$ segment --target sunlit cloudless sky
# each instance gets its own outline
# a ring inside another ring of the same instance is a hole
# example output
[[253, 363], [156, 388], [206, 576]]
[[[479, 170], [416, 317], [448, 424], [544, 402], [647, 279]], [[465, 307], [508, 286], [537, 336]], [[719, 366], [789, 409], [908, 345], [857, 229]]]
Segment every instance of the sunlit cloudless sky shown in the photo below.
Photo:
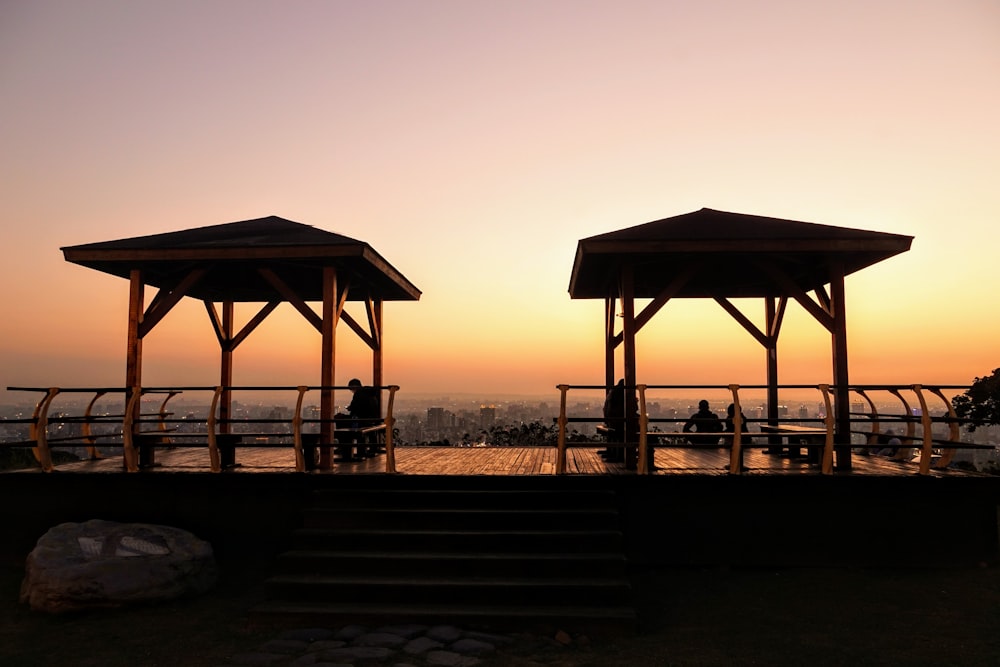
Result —
[[[66, 263], [59, 247], [191, 228], [275, 215], [365, 241], [424, 292], [419, 301], [386, 303], [385, 380], [413, 393], [552, 394], [557, 383], [603, 383], [603, 303], [568, 298], [569, 278], [577, 240], [704, 207], [915, 236], [912, 250], [847, 278], [848, 339], [852, 382], [967, 383], [1000, 365], [997, 248], [1000, 194], [1000, 4], [991, 0], [681, 1], [486, 1], [162, 2], [9, 0], [0, 5], [0, 207], [3, 223], [0, 385], [123, 385], [128, 281]], [[717, 304], [674, 300], [638, 335], [639, 381], [654, 384], [763, 382], [765, 353]], [[236, 351], [235, 384], [319, 384], [319, 335], [286, 303]], [[218, 347], [201, 303], [183, 303], [145, 339], [145, 384], [211, 385], [218, 381]], [[783, 383], [830, 382], [830, 335], [792, 303], [779, 347]], [[366, 350], [346, 327], [338, 330], [337, 383], [371, 373]], [[761, 326], [763, 305], [737, 303]]]

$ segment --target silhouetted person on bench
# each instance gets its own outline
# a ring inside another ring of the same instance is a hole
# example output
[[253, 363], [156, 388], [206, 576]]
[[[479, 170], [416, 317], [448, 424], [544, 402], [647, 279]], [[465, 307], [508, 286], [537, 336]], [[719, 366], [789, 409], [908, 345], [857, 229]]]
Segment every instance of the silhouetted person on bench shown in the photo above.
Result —
[[[346, 410], [346, 414], [335, 415], [337, 429], [362, 428], [378, 424], [381, 420], [378, 390], [373, 387], [363, 385], [359, 379], [353, 378], [348, 383], [348, 388], [353, 394], [352, 399]], [[377, 439], [376, 433], [364, 434], [359, 433], [353, 436], [353, 442], [357, 444], [358, 454], [358, 459], [378, 454]], [[352, 446], [337, 447], [337, 454], [343, 460], [351, 460], [351, 452]], [[341, 436], [346, 440], [350, 437]]]
[[[638, 438], [638, 401], [634, 391], [628, 401], [624, 382], [623, 378], [608, 392], [603, 408], [604, 423], [608, 430], [607, 435], [608, 447], [602, 455], [608, 462], [625, 462], [625, 448], [620, 446], [613, 446], [614, 443], [636, 442]], [[629, 420], [633, 425], [631, 434], [628, 430]]]
[[723, 425], [717, 414], [711, 411], [707, 400], [700, 400], [698, 412], [690, 416], [683, 426], [683, 432], [688, 433], [709, 433], [715, 435], [690, 435], [687, 440], [693, 444], [702, 444], [707, 445], [718, 444], [720, 435], [723, 431]]

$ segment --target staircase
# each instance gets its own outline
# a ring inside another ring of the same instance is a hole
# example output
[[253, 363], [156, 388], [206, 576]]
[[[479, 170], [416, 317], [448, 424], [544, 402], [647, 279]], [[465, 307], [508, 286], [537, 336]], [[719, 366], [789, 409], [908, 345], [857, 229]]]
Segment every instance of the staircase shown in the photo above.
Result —
[[411, 623], [448, 622], [494, 628], [543, 627], [634, 630], [636, 621], [627, 574], [615, 492], [601, 489], [521, 488], [516, 483], [490, 484], [485, 480], [464, 478], [464, 482], [447, 481], [415, 488], [327, 488], [314, 490], [312, 505], [304, 510], [303, 526], [292, 533], [292, 548], [278, 557], [276, 574], [266, 581], [270, 600], [252, 610], [255, 616], [292, 622]]

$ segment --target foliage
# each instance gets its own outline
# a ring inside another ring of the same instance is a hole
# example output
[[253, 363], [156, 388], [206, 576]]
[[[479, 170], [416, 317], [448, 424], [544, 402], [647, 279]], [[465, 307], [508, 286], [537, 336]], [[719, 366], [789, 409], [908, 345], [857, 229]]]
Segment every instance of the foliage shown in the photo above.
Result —
[[[495, 425], [486, 430], [480, 432], [480, 436], [485, 443], [492, 446], [511, 446], [515, 447], [538, 446], [556, 446], [558, 439], [558, 426], [554, 424], [547, 425], [538, 420], [524, 423], [514, 424]], [[578, 431], [574, 430], [567, 433], [567, 441], [573, 442], [586, 439]]]
[[1000, 424], [1000, 368], [996, 368], [991, 375], [977, 378], [966, 392], [953, 398], [952, 403], [956, 413], [962, 420], [969, 432], [974, 432], [978, 426], [996, 425]]

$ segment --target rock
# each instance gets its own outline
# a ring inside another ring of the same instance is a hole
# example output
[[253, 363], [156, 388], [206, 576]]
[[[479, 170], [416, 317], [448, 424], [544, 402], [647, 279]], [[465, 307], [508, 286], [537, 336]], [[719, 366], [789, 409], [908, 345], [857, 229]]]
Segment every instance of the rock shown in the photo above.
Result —
[[402, 625], [388, 625], [377, 628], [374, 632], [383, 633], [388, 633], [397, 635], [409, 639], [413, 639], [421, 635], [428, 630], [427, 626], [415, 624], [404, 624]]
[[310, 645], [307, 641], [288, 639], [273, 639], [260, 646], [260, 651], [267, 653], [289, 655], [300, 654], [306, 650]]
[[279, 654], [261, 653], [255, 652], [253, 653], [243, 653], [232, 656], [230, 660], [233, 664], [250, 667], [267, 667], [286, 660], [287, 656]]
[[394, 634], [383, 632], [375, 632], [362, 635], [353, 640], [352, 644], [356, 646], [371, 646], [391, 648], [397, 648], [408, 642], [404, 637]]
[[81, 523], [66, 523], [55, 526], [40, 538], [26, 560], [26, 572], [19, 599], [35, 610], [56, 613], [98, 607], [112, 607], [166, 600], [205, 593], [217, 581], [217, 569], [211, 545], [188, 532], [173, 527], [138, 523], [128, 524], [97, 520]]
[[368, 631], [366, 627], [358, 625], [349, 625], [341, 628], [334, 633], [334, 638], [338, 640], [351, 641], [364, 634]]
[[391, 649], [383, 647], [372, 647], [350, 646], [345, 648], [330, 649], [319, 653], [320, 659], [328, 661], [345, 661], [350, 662], [368, 660], [383, 660], [394, 654]]
[[440, 650], [435, 650], [426, 654], [425, 658], [428, 664], [446, 667], [473, 667], [481, 662], [478, 658], [468, 656], [464, 656], [450, 651]]
[[480, 655], [493, 652], [496, 650], [494, 645], [477, 639], [464, 638], [455, 642], [448, 647], [449, 650], [463, 655]]
[[443, 644], [428, 637], [418, 637], [408, 642], [403, 648], [404, 652], [411, 655], [419, 655], [425, 653], [430, 650], [435, 649], [442, 648]]
[[426, 636], [434, 640], [444, 643], [450, 643], [455, 641], [462, 637], [462, 632], [459, 628], [449, 625], [438, 625], [428, 629]]
[[325, 628], [302, 628], [298, 629], [292, 629], [284, 631], [279, 636], [280, 639], [298, 640], [312, 643], [318, 641], [328, 639], [334, 635], [333, 631]]

